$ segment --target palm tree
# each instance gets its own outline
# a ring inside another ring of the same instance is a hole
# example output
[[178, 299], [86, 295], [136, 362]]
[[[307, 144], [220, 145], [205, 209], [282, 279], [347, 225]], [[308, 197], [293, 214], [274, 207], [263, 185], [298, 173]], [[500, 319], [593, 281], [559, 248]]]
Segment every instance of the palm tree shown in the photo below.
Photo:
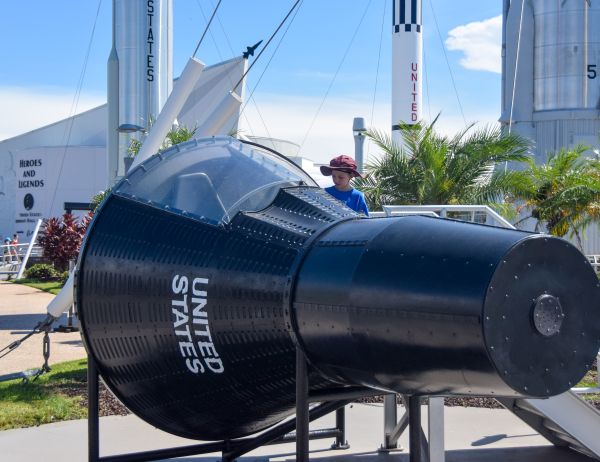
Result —
[[527, 170], [514, 172], [510, 180], [511, 200], [518, 204], [518, 210], [526, 214], [517, 224], [531, 218], [536, 220], [536, 231], [540, 231], [543, 224], [549, 233], [558, 236], [565, 236], [569, 231], [576, 236], [581, 249], [581, 242], [579, 231], [591, 222], [600, 219], [600, 162], [585, 157], [584, 153], [588, 148], [584, 146], [578, 146], [570, 150], [562, 149], [549, 157], [546, 163], [537, 166], [530, 158]]
[[[196, 125], [194, 128], [190, 129], [182, 125], [178, 125], [174, 127], [167, 133], [165, 141], [166, 147], [168, 147], [185, 142], [193, 138], [197, 130]], [[163, 148], [160, 149], [163, 150]]]
[[[172, 127], [166, 135], [165, 139], [160, 147], [159, 152], [165, 150], [174, 145], [182, 143], [193, 138], [197, 130], [197, 127], [190, 129], [182, 125], [177, 125]], [[143, 142], [136, 138], [131, 138], [127, 151], [130, 157], [135, 157], [139, 152]]]
[[401, 125], [400, 132], [403, 142], [400, 146], [387, 134], [374, 130], [367, 131], [366, 135], [384, 152], [381, 158], [367, 165], [365, 178], [356, 180], [355, 185], [366, 193], [370, 208], [379, 209], [382, 205], [488, 203], [494, 202], [504, 190], [507, 174], [504, 169], [495, 167], [506, 162], [524, 162], [528, 157], [529, 142], [517, 135], [502, 134], [499, 128], [473, 129], [474, 124], [468, 126], [451, 138], [437, 134], [433, 128], [439, 116], [431, 124]]

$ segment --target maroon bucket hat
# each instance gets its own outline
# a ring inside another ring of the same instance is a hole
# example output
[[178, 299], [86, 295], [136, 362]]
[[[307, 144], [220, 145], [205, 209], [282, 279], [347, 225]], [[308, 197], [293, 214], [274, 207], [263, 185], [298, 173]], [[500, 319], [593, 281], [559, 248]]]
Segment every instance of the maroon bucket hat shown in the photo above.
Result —
[[333, 170], [343, 171], [350, 174], [354, 177], [362, 177], [362, 175], [358, 172], [356, 162], [351, 156], [341, 155], [336, 157], [331, 160], [329, 166], [321, 166], [320, 169], [321, 173], [326, 176], [330, 176]]

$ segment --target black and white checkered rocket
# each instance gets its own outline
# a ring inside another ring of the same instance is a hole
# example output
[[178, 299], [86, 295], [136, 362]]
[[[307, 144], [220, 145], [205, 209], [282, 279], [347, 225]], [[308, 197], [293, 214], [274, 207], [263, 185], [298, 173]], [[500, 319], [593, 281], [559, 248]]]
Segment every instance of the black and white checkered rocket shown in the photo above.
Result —
[[421, 32], [422, 22], [422, 0], [393, 0], [393, 15], [394, 33], [398, 33], [401, 30], [408, 32], [415, 31], [419, 33]]
[[392, 46], [392, 127], [394, 138], [399, 141], [399, 125], [403, 123], [414, 124], [422, 120], [422, 0], [392, 0], [393, 5], [392, 14], [393, 23]]

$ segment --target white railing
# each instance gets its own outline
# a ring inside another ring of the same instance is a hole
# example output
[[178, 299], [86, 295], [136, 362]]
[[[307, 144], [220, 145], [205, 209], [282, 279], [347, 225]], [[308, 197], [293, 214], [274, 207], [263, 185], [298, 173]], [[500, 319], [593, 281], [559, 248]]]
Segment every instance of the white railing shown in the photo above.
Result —
[[402, 211], [394, 212], [393, 214], [389, 214], [384, 211], [369, 211], [369, 218], [386, 218], [392, 216], [418, 215], [427, 215], [436, 217], [440, 217], [434, 212], [430, 212], [424, 211], [426, 212], [408, 211]]
[[600, 255], [588, 255], [585, 257], [587, 257], [590, 263], [596, 272], [596, 273], [600, 273]]
[[482, 205], [387, 205], [382, 206], [386, 216], [395, 216], [411, 214], [433, 215], [445, 218], [454, 218], [472, 222], [485, 224], [503, 227], [511, 229], [516, 229], [513, 225], [488, 206]]
[[26, 252], [29, 243], [22, 243], [20, 244], [8, 244], [0, 245], [0, 254], [2, 258], [2, 265], [20, 264]]
[[41, 255], [41, 250], [36, 243], [39, 229], [43, 220], [38, 220], [30, 241], [29, 243], [15, 244], [8, 244], [0, 245], [0, 275], [16, 276], [16, 280], [22, 278], [28, 259], [33, 255]]

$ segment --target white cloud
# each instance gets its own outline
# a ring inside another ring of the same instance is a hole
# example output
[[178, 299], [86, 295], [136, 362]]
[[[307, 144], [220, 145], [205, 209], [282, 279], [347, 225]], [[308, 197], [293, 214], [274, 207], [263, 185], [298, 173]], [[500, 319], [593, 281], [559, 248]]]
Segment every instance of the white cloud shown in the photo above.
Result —
[[501, 37], [502, 17], [500, 15], [483, 21], [473, 22], [457, 27], [449, 31], [445, 44], [449, 50], [464, 52], [464, 57], [460, 59], [460, 64], [467, 69], [488, 71], [495, 73], [501, 73]]
[[[61, 88], [35, 88], [13, 87], [0, 87], [0, 101], [2, 101], [2, 109], [0, 113], [0, 141], [15, 136], [61, 120], [72, 115], [73, 93]], [[104, 103], [106, 99], [104, 95], [92, 94], [81, 94], [75, 112], [80, 113]]]
[[[294, 97], [272, 94], [261, 94], [254, 97], [259, 107], [260, 116], [253, 103], [248, 104], [244, 113], [250, 123], [243, 118], [244, 129], [251, 134], [288, 140], [301, 145], [301, 155], [318, 163], [326, 163], [334, 156], [342, 154], [354, 155], [354, 144], [352, 125], [354, 117], [365, 117], [366, 126], [370, 126], [371, 103], [368, 98], [358, 97], [338, 98], [328, 97], [311, 129], [311, 124], [322, 100], [315, 97]], [[390, 104], [376, 103], [374, 113], [374, 127], [387, 127], [391, 116]]]
[[[368, 128], [375, 128], [383, 132], [390, 133], [391, 107], [388, 101], [377, 101], [374, 110], [374, 121], [370, 120], [372, 104], [371, 95], [353, 95], [343, 98], [329, 96], [309, 132], [309, 128], [322, 99], [315, 97], [303, 97], [264, 93], [255, 95], [253, 99], [259, 104], [260, 116], [253, 102], [247, 105], [242, 121], [243, 131], [251, 135], [275, 137], [300, 144], [304, 141], [301, 151], [301, 155], [317, 163], [326, 163], [333, 157], [340, 154], [354, 155], [354, 141], [352, 131], [353, 117], [364, 117]], [[2, 106], [0, 113], [0, 140], [15, 136], [60, 120], [70, 115], [73, 95], [64, 90], [41, 88], [32, 89], [0, 87], [0, 99]], [[450, 135], [465, 127], [461, 115], [433, 105], [430, 112], [434, 116], [441, 111], [441, 116], [436, 126], [440, 133]], [[77, 113], [105, 103], [104, 95], [85, 94], [80, 97]], [[483, 124], [497, 121], [496, 112], [469, 114], [475, 120]], [[378, 148], [366, 141], [364, 150], [367, 162], [379, 154]]]

